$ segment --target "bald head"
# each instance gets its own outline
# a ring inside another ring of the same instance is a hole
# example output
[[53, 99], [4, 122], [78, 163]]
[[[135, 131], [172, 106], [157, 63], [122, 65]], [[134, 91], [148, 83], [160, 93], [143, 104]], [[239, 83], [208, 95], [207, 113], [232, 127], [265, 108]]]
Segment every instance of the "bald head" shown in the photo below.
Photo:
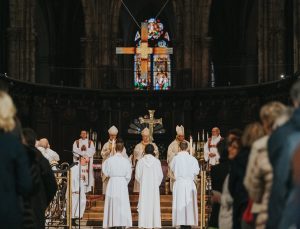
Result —
[[50, 148], [49, 142], [48, 139], [44, 138], [40, 139], [38, 142], [38, 146], [42, 147], [46, 149], [46, 148]]
[[220, 135], [220, 129], [218, 127], [214, 127], [213, 129], [212, 127], [212, 136], [217, 137]]

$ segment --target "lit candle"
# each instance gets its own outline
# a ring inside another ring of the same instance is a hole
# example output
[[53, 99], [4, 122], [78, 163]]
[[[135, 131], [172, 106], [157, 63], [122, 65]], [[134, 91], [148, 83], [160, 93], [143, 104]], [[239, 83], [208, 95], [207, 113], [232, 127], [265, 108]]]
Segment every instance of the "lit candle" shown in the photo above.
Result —
[[190, 148], [189, 146], [190, 150], [190, 155], [192, 155], [193, 139], [191, 134], [190, 136]]

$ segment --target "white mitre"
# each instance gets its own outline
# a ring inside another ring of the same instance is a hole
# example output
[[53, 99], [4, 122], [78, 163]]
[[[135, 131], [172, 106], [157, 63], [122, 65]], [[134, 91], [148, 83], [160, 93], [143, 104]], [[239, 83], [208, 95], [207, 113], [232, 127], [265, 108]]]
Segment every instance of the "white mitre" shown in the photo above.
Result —
[[176, 127], [176, 131], [177, 135], [184, 135], [184, 127], [182, 125], [180, 126], [177, 125]]
[[108, 131], [109, 135], [117, 135], [118, 133], [118, 129], [114, 126], [113, 126], [109, 128]]
[[141, 133], [142, 136], [149, 136], [150, 135], [150, 131], [147, 127], [143, 129]]

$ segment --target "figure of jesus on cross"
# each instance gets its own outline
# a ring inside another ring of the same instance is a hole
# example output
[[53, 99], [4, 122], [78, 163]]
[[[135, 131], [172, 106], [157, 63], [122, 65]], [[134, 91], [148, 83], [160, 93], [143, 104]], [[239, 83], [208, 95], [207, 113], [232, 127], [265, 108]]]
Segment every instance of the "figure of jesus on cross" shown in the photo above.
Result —
[[158, 55], [162, 55], [173, 54], [173, 50], [172, 48], [160, 47], [149, 47], [148, 40], [148, 24], [147, 22], [143, 22], [142, 24], [141, 22], [141, 42], [139, 47], [117, 47], [116, 50], [116, 54], [139, 54], [141, 59], [141, 78], [147, 79], [147, 80], [151, 85], [151, 79], [149, 74], [148, 73], [149, 69], [148, 68], [149, 59], [149, 55], [154, 54]]
[[155, 110], [148, 110], [149, 112], [150, 117], [148, 118], [146, 118], [140, 117], [139, 120], [141, 124], [145, 123], [149, 125], [150, 138], [150, 142], [153, 142], [154, 138], [153, 140], [153, 133], [154, 125], [159, 124], [163, 125], [162, 124], [162, 118], [158, 119], [156, 119], [154, 118], [154, 114]]

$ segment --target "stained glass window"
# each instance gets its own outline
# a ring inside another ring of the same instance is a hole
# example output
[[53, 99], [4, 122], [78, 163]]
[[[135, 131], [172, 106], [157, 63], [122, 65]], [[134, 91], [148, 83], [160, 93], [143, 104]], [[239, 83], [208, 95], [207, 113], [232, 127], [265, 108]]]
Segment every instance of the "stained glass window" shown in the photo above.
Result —
[[[140, 69], [140, 55], [136, 54], [134, 57], [134, 85], [135, 89], [140, 90], [148, 89], [159, 90], [169, 90], [171, 87], [171, 64], [170, 55], [149, 55], [148, 70], [148, 76], [146, 75], [142, 76]], [[164, 30], [163, 24], [158, 20], [152, 18], [145, 21], [148, 22], [148, 41], [149, 47], [168, 47], [170, 43], [170, 38], [168, 32]], [[141, 37], [138, 30], [135, 36], [135, 42], [137, 47], [141, 46], [140, 45]]]

